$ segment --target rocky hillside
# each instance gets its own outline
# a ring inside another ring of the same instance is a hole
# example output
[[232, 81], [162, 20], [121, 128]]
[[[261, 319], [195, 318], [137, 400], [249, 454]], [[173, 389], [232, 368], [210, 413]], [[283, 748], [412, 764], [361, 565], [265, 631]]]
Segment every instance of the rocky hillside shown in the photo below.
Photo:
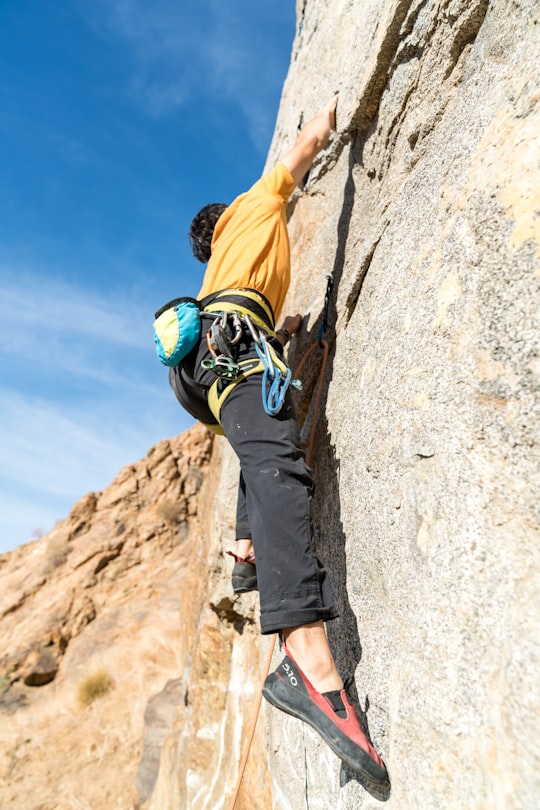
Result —
[[[243, 650], [234, 657], [235, 674], [251, 682], [258, 679], [258, 646], [254, 629], [253, 601], [243, 599], [243, 613], [237, 612], [228, 581], [219, 574], [230, 527], [226, 520], [210, 537], [211, 507], [224, 468], [207, 430], [197, 426], [183, 436], [158, 443], [141, 462], [124, 469], [104, 492], [89, 494], [75, 505], [70, 515], [43, 538], [0, 557], [0, 807], [4, 810], [108, 810], [146, 807], [157, 780], [162, 744], [176, 727], [184, 744], [174, 755], [175, 807], [215, 807], [233, 789], [239, 740], [251, 715], [254, 690], [248, 690], [245, 704], [226, 710], [237, 688], [229, 688], [233, 642], [241, 633]], [[261, 734], [254, 745], [252, 770], [256, 783], [246, 773], [246, 783], [261, 808], [269, 807], [258, 786], [265, 783], [266, 761]]]
[[[540, 221], [539, 5], [529, 0], [299, 0], [297, 32], [268, 164], [272, 165], [295, 138], [297, 128], [339, 89], [338, 132], [290, 203], [294, 279], [285, 308], [306, 313], [304, 329], [291, 348], [292, 367], [317, 339], [329, 274], [333, 281], [327, 336], [331, 347], [314, 447], [316, 545], [332, 576], [341, 615], [328, 629], [342, 675], [354, 675], [359, 704], [372, 738], [388, 765], [393, 783], [389, 795], [374, 795], [301, 723], [264, 707], [236, 810], [388, 809], [532, 810], [540, 804], [539, 697], [539, 343]], [[231, 597], [223, 551], [231, 540], [236, 464], [224, 443], [198, 430], [158, 446], [102, 494], [87, 496], [49, 536], [0, 559], [2, 664], [0, 805], [11, 810], [135, 807], [147, 810], [219, 810], [228, 804], [267, 646], [257, 636], [256, 596]], [[305, 391], [298, 403], [307, 432], [311, 426], [321, 353], [316, 349], [302, 372]]]

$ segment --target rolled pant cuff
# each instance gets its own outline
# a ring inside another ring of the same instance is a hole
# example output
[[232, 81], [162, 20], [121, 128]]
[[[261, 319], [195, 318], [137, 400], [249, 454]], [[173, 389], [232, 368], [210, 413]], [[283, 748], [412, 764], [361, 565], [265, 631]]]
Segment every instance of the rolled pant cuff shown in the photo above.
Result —
[[321, 620], [325, 622], [333, 619], [339, 616], [338, 610], [333, 606], [327, 607], [293, 610], [274, 611], [260, 616], [261, 634], [270, 634], [278, 632], [286, 628], [303, 626]]
[[237, 527], [235, 534], [235, 540], [248, 539], [252, 539], [252, 535], [250, 527], [242, 528], [244, 527]]

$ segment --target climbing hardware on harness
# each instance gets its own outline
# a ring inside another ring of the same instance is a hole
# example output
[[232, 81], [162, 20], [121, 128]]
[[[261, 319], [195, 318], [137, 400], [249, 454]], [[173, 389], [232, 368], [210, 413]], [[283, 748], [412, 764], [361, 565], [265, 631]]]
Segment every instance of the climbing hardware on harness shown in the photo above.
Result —
[[264, 410], [268, 415], [273, 416], [280, 412], [289, 384], [297, 390], [301, 390], [301, 381], [292, 378], [292, 372], [285, 364], [278, 359], [275, 352], [268, 342], [263, 331], [255, 327], [249, 315], [245, 315], [244, 319], [251, 333], [257, 354], [263, 366], [262, 387], [262, 399]]
[[264, 367], [262, 379], [262, 399], [264, 410], [268, 415], [273, 416], [277, 414], [282, 408], [287, 390], [290, 385], [299, 390], [301, 389], [301, 383], [298, 379], [292, 380], [292, 372], [288, 367], [284, 375], [274, 362], [273, 362], [268, 343], [261, 333], [259, 343], [255, 344], [256, 351]]
[[[202, 310], [202, 315], [210, 315], [215, 319], [206, 335], [208, 348], [212, 356], [200, 362], [202, 367], [213, 372], [217, 378], [208, 391], [208, 403], [212, 413], [219, 423], [222, 405], [237, 383], [251, 374], [262, 372], [261, 386], [263, 407], [267, 415], [274, 416], [279, 412], [283, 405], [288, 388], [302, 389], [300, 381], [292, 378], [292, 372], [278, 355], [276, 351], [269, 341], [275, 334], [272, 315], [266, 310], [261, 318], [261, 309], [254, 306], [257, 302], [252, 291], [243, 290], [240, 296], [237, 292], [232, 300], [224, 300], [221, 294]], [[243, 327], [246, 327], [253, 341], [258, 359], [251, 358], [238, 362], [233, 357], [234, 347], [242, 337]], [[217, 309], [225, 304], [225, 308]]]

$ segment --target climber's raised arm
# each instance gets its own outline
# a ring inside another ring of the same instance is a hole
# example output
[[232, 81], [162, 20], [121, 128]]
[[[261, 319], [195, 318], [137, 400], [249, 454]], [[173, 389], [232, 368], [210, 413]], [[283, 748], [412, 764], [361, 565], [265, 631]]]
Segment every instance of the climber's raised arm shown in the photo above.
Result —
[[296, 185], [298, 185], [309, 169], [315, 157], [328, 143], [331, 131], [335, 130], [336, 123], [337, 94], [326, 107], [322, 109], [319, 113], [302, 128], [292, 149], [288, 151], [281, 160], [288, 168]]

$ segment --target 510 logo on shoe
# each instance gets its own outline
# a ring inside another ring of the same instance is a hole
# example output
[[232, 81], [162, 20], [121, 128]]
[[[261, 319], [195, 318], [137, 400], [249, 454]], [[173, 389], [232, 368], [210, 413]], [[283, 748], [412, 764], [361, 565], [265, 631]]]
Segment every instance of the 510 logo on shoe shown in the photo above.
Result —
[[289, 664], [285, 662], [283, 662], [282, 666], [292, 686], [298, 686], [298, 681], [291, 668]]

